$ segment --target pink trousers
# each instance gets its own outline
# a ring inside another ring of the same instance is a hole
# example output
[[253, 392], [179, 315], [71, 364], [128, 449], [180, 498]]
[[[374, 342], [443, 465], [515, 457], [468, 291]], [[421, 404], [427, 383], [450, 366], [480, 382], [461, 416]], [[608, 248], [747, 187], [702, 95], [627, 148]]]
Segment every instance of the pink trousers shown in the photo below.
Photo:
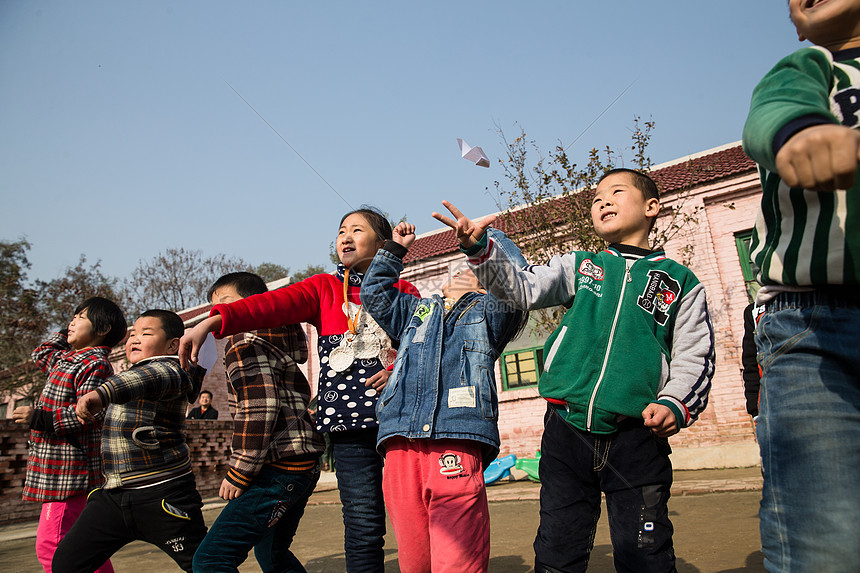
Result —
[[[36, 550], [37, 558], [46, 573], [52, 573], [52, 560], [56, 549], [63, 536], [68, 532], [83, 510], [87, 499], [86, 493], [60, 501], [43, 503], [36, 536]], [[115, 573], [109, 560], [94, 573]]]
[[400, 570], [404, 573], [474, 573], [487, 571], [490, 551], [490, 524], [487, 498], [483, 475], [481, 449], [479, 443], [468, 440], [408, 440], [399, 436], [385, 441], [385, 462], [383, 474], [383, 489], [386, 506], [396, 537]]

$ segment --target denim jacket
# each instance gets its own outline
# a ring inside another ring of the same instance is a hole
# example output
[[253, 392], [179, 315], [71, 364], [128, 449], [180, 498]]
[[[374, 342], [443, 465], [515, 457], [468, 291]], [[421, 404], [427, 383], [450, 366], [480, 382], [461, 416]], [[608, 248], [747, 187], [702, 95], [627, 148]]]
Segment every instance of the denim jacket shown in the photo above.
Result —
[[413, 439], [440, 439], [447, 438], [473, 440], [481, 443], [485, 465], [494, 459], [499, 452], [498, 403], [495, 380], [495, 362], [517, 330], [524, 313], [488, 294], [466, 293], [446, 314], [443, 299], [440, 295], [420, 299], [398, 291], [393, 287], [403, 268], [402, 258], [406, 249], [391, 240], [377, 253], [362, 283], [361, 299], [366, 310], [392, 339], [399, 340], [400, 345], [392, 373], [376, 405], [379, 428], [377, 448], [383, 454], [386, 439], [397, 436]]

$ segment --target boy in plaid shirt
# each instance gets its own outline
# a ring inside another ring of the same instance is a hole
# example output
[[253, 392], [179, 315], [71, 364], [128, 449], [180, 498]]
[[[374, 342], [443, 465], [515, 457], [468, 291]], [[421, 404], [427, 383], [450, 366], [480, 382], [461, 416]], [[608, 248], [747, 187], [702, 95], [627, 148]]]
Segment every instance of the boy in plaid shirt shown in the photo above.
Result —
[[76, 415], [83, 421], [91, 420], [106, 407], [102, 443], [102, 454], [106, 481], [104, 488], [91, 493], [83, 512], [56, 550], [53, 562], [53, 572], [89, 572], [125, 545], [139, 539], [156, 545], [186, 571], [190, 571], [194, 552], [206, 533], [201, 510], [202, 504], [191, 468], [190, 453], [183, 432], [187, 404], [195, 400], [202, 383], [203, 368], [195, 367], [190, 374], [181, 368], [176, 353], [184, 328], [182, 321], [173, 311], [148, 310], [136, 320], [126, 344], [126, 355], [131, 368], [109, 378], [100, 386], [77, 400]]
[[[77, 307], [68, 328], [56, 333], [33, 351], [32, 359], [48, 377], [41, 394], [35, 405], [16, 408], [12, 415], [14, 422], [30, 425], [30, 440], [23, 500], [43, 502], [36, 538], [36, 555], [46, 572], [51, 572], [51, 561], [58, 544], [83, 510], [88, 492], [102, 483], [100, 450], [101, 418], [82, 424], [75, 415], [75, 404], [79, 398], [102, 383], [113, 371], [108, 358], [112, 348], [125, 336], [127, 324], [122, 312], [114, 302], [100, 297], [91, 297]], [[104, 573], [114, 571], [108, 561], [99, 571]]]
[[[298, 325], [285, 325], [280, 327], [233, 335], [227, 339], [224, 359], [228, 380], [230, 410], [234, 417], [233, 451], [227, 474], [220, 488], [220, 496], [229, 502], [210, 529], [194, 558], [194, 570], [199, 572], [234, 570], [244, 561], [252, 547], [262, 571], [305, 571], [289, 548], [308, 499], [319, 478], [319, 458], [324, 449], [323, 437], [315, 432], [313, 420], [308, 410], [310, 386], [297, 365], [307, 360], [307, 346], [304, 334]], [[209, 299], [214, 304], [223, 304], [268, 291], [265, 282], [257, 275], [245, 271], [224, 275], [209, 290]]]

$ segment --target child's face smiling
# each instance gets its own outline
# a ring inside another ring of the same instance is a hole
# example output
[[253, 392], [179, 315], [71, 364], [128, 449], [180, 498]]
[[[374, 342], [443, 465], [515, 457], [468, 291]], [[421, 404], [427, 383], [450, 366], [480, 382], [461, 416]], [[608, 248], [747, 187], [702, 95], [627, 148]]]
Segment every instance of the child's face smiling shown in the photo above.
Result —
[[800, 40], [808, 40], [832, 51], [836, 51], [860, 46], [860, 0], [789, 0], [789, 7], [791, 19], [795, 25]]
[[92, 323], [87, 316], [87, 309], [85, 309], [74, 316], [68, 327], [68, 335], [67, 339], [70, 345], [76, 350], [80, 350], [91, 347], [100, 345], [104, 338], [102, 335], [98, 335], [95, 331]]
[[648, 249], [648, 237], [651, 219], [659, 212], [659, 201], [655, 199], [645, 200], [643, 192], [633, 184], [632, 177], [629, 173], [617, 173], [607, 177], [598, 185], [591, 209], [592, 220], [596, 233], [608, 243], [621, 243]]
[[344, 220], [339, 230], [336, 245], [338, 257], [343, 265], [358, 272], [365, 272], [378, 249], [382, 247], [384, 241], [379, 240], [375, 232], [363, 215], [354, 212]]
[[168, 339], [160, 319], [153, 317], [140, 317], [134, 324], [125, 346], [126, 354], [128, 361], [133, 364], [150, 357], [175, 354], [178, 349], [179, 338]]

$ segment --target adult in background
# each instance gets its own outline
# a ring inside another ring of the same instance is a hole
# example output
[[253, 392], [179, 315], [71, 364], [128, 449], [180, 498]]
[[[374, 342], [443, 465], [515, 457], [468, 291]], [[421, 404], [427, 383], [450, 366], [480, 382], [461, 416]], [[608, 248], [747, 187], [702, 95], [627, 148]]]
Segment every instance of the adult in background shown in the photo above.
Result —
[[211, 406], [212, 395], [211, 392], [205, 390], [201, 392], [198, 400], [199, 406], [191, 409], [187, 416], [187, 419], [197, 419], [216, 420], [218, 417], [218, 412], [215, 408]]

